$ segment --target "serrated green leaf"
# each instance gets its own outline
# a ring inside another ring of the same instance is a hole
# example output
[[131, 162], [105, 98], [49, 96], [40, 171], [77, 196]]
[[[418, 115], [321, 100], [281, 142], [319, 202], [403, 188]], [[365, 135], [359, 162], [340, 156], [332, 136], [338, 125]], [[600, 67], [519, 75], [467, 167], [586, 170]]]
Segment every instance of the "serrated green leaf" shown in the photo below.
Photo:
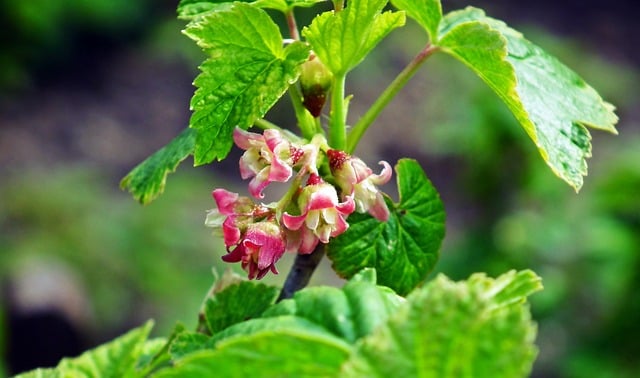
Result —
[[120, 187], [124, 190], [128, 190], [136, 200], [143, 204], [148, 204], [160, 195], [164, 190], [168, 174], [174, 172], [179, 164], [190, 155], [194, 152], [196, 130], [192, 129], [184, 129], [179, 135], [166, 145], [138, 165], [121, 180]]
[[[227, 10], [233, 5], [234, 1], [222, 0], [181, 0], [177, 8], [178, 14], [178, 18], [188, 20], [192, 20], [205, 15], [209, 13]], [[286, 13], [296, 7], [309, 7], [326, 0], [258, 0], [254, 1], [248, 0], [238, 0], [241, 2], [250, 3], [253, 7], [273, 9]]]
[[442, 8], [440, 0], [391, 0], [392, 4], [399, 9], [406, 11], [407, 15], [417, 21], [428, 33], [431, 43], [436, 43], [438, 38], [438, 28], [443, 15], [442, 14]]
[[407, 297], [407, 303], [386, 325], [379, 328], [370, 336], [362, 340], [355, 352], [345, 364], [340, 376], [349, 377], [361, 377], [384, 376], [437, 378], [462, 377], [479, 377], [510, 378], [527, 376], [537, 352], [534, 343], [536, 330], [525, 297], [541, 289], [540, 278], [530, 271], [517, 272], [512, 271], [494, 280], [482, 274], [474, 274], [468, 281], [454, 282], [441, 275]]
[[274, 303], [279, 293], [279, 288], [252, 281], [244, 281], [227, 286], [224, 290], [216, 293], [205, 301], [204, 314], [210, 333], [214, 334], [236, 323], [260, 316], [266, 309]]
[[322, 327], [337, 336], [351, 343], [371, 333], [374, 328], [385, 322], [387, 318], [397, 310], [403, 299], [388, 288], [375, 285], [375, 270], [370, 269], [364, 273], [358, 274], [341, 289], [330, 287], [313, 287], [304, 289], [295, 293], [293, 298], [284, 300], [265, 312], [263, 316], [276, 316], [291, 315], [308, 320]]
[[215, 350], [206, 350], [192, 354], [176, 362], [175, 368], [162, 370], [157, 376], [161, 378], [175, 377], [186, 378], [198, 378], [210, 376], [221, 377], [252, 377], [256, 378], [267, 377], [335, 377], [350, 351], [349, 346], [337, 338], [330, 335], [323, 337], [295, 329], [291, 330], [266, 331], [246, 337], [232, 339], [220, 343]]
[[227, 156], [233, 143], [232, 136], [233, 130], [236, 126], [246, 129], [267, 112], [299, 76], [299, 67], [308, 57], [308, 46], [301, 42], [295, 42], [283, 47], [283, 42], [278, 27], [264, 11], [244, 3], [234, 3], [233, 7], [229, 10], [208, 14], [190, 23], [184, 33], [191, 38], [210, 56], [200, 68], [202, 72], [195, 80], [194, 85], [198, 87], [191, 101], [192, 115], [189, 126], [197, 130], [194, 156], [196, 165], [206, 164], [215, 159], [222, 160]]
[[616, 133], [615, 124], [618, 119], [611, 104], [607, 103], [574, 72], [502, 22], [485, 16], [483, 11], [470, 7], [464, 10], [448, 14], [442, 19], [438, 46], [444, 51], [455, 57], [476, 72], [496, 93], [506, 104], [537, 146], [543, 158], [554, 173], [578, 190], [582, 186], [583, 176], [587, 174], [586, 158], [591, 156], [591, 137], [586, 126]]
[[350, 0], [345, 9], [339, 12], [330, 11], [317, 16], [308, 27], [303, 28], [302, 34], [311, 45], [314, 52], [335, 75], [344, 75], [361, 62], [368, 53], [389, 33], [394, 29], [404, 25], [405, 19], [404, 12], [381, 12], [388, 0]]
[[328, 245], [327, 254], [333, 263], [333, 268], [342, 276], [349, 277], [366, 267], [374, 267], [378, 273], [380, 285], [389, 287], [401, 295], [405, 295], [422, 282], [433, 268], [438, 258], [439, 251], [445, 232], [445, 217], [444, 208], [437, 192], [416, 161], [408, 159], [401, 159], [396, 167], [400, 201], [397, 205], [387, 198], [387, 204], [391, 213], [388, 221], [381, 222], [367, 214], [352, 214], [348, 219], [350, 226], [346, 232], [333, 240]]
[[135, 373], [136, 363], [141, 356], [144, 350], [144, 345], [150, 331], [153, 326], [153, 322], [149, 321], [143, 326], [130, 331], [126, 334], [96, 348], [88, 351], [75, 358], [64, 358], [56, 368], [62, 377], [130, 377], [137, 375]]

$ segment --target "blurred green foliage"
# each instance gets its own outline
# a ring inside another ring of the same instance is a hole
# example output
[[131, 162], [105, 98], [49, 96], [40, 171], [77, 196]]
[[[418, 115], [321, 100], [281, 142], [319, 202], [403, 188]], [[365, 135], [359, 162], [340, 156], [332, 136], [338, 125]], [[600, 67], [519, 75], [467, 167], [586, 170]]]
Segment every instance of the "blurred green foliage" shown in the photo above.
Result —
[[154, 19], [151, 15], [159, 8], [157, 2], [149, 0], [38, 0], [20, 1], [0, 0], [0, 20], [3, 30], [0, 43], [0, 89], [20, 88], [32, 80], [33, 70], [49, 70], [54, 67], [76, 64], [88, 51], [99, 50], [99, 46], [92, 45], [92, 40], [112, 41], [130, 37]]
[[[205, 212], [213, 203], [208, 194], [211, 186], [200, 176], [178, 174], [164, 196], [149, 207], [142, 207], [125, 194], [116, 191], [117, 182], [108, 182], [101, 173], [87, 168], [74, 168], [48, 172], [35, 171], [11, 177], [0, 188], [0, 198], [11, 199], [0, 203], [0, 276], [10, 277], [23, 271], [34, 263], [43, 262], [50, 267], [62, 266], [75, 275], [74, 279], [79, 282], [90, 304], [91, 323], [96, 326], [88, 331], [100, 333], [151, 318], [157, 319], [157, 332], [167, 332], [177, 319], [194, 324], [200, 303], [212, 281], [212, 266], [221, 266], [218, 256], [225, 250], [203, 225]], [[200, 191], [202, 195], [194, 195], [194, 190]]]

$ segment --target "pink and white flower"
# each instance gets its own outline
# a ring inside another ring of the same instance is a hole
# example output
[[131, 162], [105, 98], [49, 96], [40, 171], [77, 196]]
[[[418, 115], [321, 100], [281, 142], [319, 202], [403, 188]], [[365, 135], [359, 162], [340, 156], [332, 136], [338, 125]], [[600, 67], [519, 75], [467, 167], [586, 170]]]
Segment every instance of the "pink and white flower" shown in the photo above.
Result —
[[249, 184], [249, 191], [252, 196], [256, 198], [264, 198], [263, 189], [272, 182], [287, 182], [291, 177], [293, 172], [292, 167], [300, 156], [299, 149], [283, 137], [278, 130], [270, 129], [265, 130], [263, 135], [246, 131], [236, 127], [233, 135], [234, 141], [238, 147], [246, 151], [241, 157], [239, 165], [241, 176], [244, 179], [252, 178]]
[[248, 272], [248, 279], [262, 279], [269, 271], [278, 274], [275, 264], [284, 254], [286, 247], [286, 240], [283, 230], [274, 222], [266, 221], [249, 224], [245, 232], [235, 247], [229, 251], [227, 255], [222, 256], [222, 260], [226, 262], [241, 262], [242, 269]]
[[372, 171], [361, 159], [351, 156], [345, 152], [337, 150], [328, 150], [327, 154], [331, 171], [344, 196], [352, 196], [355, 202], [357, 211], [362, 213], [369, 212], [372, 216], [381, 221], [386, 221], [389, 216], [389, 211], [387, 207], [382, 194], [375, 185], [384, 185], [390, 180], [392, 173], [391, 167], [385, 160], [378, 163], [384, 166], [380, 174], [376, 175]]
[[303, 254], [311, 253], [319, 242], [328, 243], [331, 236], [335, 237], [346, 231], [348, 226], [345, 218], [355, 210], [355, 204], [351, 196], [346, 196], [344, 203], [339, 201], [335, 187], [325, 182], [317, 174], [311, 174], [306, 185], [301, 191], [298, 198], [298, 205], [301, 211], [301, 215], [291, 215], [285, 212], [282, 216], [282, 223], [290, 230], [299, 230], [301, 242], [298, 252]]

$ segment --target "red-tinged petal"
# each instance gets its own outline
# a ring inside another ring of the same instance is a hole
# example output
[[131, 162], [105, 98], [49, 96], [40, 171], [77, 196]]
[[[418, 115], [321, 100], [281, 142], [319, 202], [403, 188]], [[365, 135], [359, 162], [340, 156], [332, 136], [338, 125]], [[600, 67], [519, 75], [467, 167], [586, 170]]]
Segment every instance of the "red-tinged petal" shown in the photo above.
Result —
[[333, 227], [333, 231], [331, 234], [332, 237], [335, 237], [341, 234], [346, 231], [349, 227], [348, 223], [345, 220], [342, 216], [338, 216], [336, 224]]
[[240, 148], [246, 150], [256, 145], [256, 142], [264, 142], [264, 137], [259, 134], [246, 131], [236, 127], [233, 134], [233, 139], [236, 145]]
[[224, 189], [215, 189], [212, 194], [217, 206], [220, 213], [224, 215], [230, 215], [235, 214], [234, 206], [238, 200], [239, 196], [237, 193], [230, 192]]
[[376, 185], [382, 185], [387, 183], [390, 179], [392, 175], [392, 169], [388, 162], [384, 161], [380, 161], [379, 164], [384, 166], [383, 167], [383, 168], [379, 175], [371, 175], [370, 180], [372, 182]]
[[389, 217], [390, 213], [388, 208], [381, 193], [379, 191], [376, 195], [376, 199], [373, 203], [368, 212], [375, 218], [381, 221], [387, 221]]
[[241, 233], [239, 229], [236, 224], [236, 217], [230, 215], [224, 222], [222, 226], [224, 242], [226, 247], [229, 248], [239, 243], [241, 237]]
[[301, 242], [299, 250], [299, 254], [308, 254], [312, 253], [315, 249], [319, 241], [318, 237], [310, 230], [304, 227], [301, 232]]
[[245, 254], [245, 250], [242, 246], [238, 246], [237, 248], [225, 255], [221, 257], [222, 260], [230, 263], [239, 262], [243, 260]]
[[260, 171], [250, 182], [248, 186], [250, 194], [254, 197], [262, 199], [264, 196], [263, 191], [270, 182], [268, 181], [269, 169], [270, 168], [266, 167]]
[[296, 216], [290, 215], [289, 214], [285, 212], [282, 216], [282, 221], [285, 226], [286, 227], [290, 230], [298, 230], [305, 222], [305, 221], [307, 214], [305, 213], [301, 215]]
[[352, 196], [346, 196], [344, 202], [340, 203], [335, 207], [337, 211], [344, 215], [348, 215], [354, 212], [355, 210], [355, 204], [354, 200]]
[[291, 177], [293, 172], [292, 168], [288, 165], [282, 162], [278, 159], [274, 159], [271, 164], [268, 178], [270, 182], [287, 182]]

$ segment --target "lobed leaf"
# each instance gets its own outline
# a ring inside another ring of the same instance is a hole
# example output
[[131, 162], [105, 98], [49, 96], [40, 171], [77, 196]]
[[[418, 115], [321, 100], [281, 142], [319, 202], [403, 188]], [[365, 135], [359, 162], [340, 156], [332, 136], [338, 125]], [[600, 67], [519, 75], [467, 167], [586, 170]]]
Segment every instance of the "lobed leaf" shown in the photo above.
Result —
[[[234, 1], [224, 0], [181, 0], [177, 8], [178, 14], [178, 18], [188, 20], [192, 20], [203, 16], [209, 13], [227, 10], [233, 5]], [[240, 0], [235, 0], [248, 3], [255, 7], [273, 9], [286, 13], [297, 7], [310, 7], [325, 0]]]
[[536, 328], [525, 302], [527, 296], [541, 289], [540, 278], [530, 271], [511, 271], [494, 280], [482, 274], [475, 274], [466, 281], [454, 282], [441, 275], [407, 297], [407, 304], [383, 326], [377, 329], [372, 335], [361, 340], [355, 351], [343, 367], [340, 376], [349, 377], [360, 377], [385, 376], [438, 378], [459, 377], [525, 377], [529, 373], [537, 352], [534, 343]]
[[164, 190], [168, 174], [174, 172], [179, 164], [190, 155], [194, 152], [196, 129], [186, 129], [169, 143], [146, 159], [138, 165], [123, 178], [120, 183], [120, 187], [129, 191], [140, 203], [145, 204], [149, 203], [159, 196]]
[[307, 288], [295, 293], [293, 298], [282, 301], [265, 312], [263, 316], [283, 316], [287, 315], [305, 319], [322, 327], [326, 330], [350, 343], [369, 334], [379, 325], [385, 322], [390, 315], [394, 313], [404, 300], [388, 288], [376, 285], [376, 277], [375, 270], [368, 269], [354, 276], [342, 289], [324, 286]]
[[574, 72], [502, 22], [488, 17], [479, 9], [469, 7], [464, 10], [450, 13], [441, 21], [438, 45], [441, 49], [464, 63], [483, 79], [505, 103], [537, 146], [543, 158], [554, 173], [578, 190], [582, 186], [583, 176], [587, 174], [586, 158], [591, 156], [591, 137], [586, 126], [617, 133], [614, 126], [618, 119], [613, 111], [614, 107], [602, 99], [595, 90], [586, 83]]
[[195, 80], [194, 85], [198, 87], [191, 101], [192, 115], [189, 126], [197, 130], [194, 155], [196, 165], [206, 164], [215, 159], [222, 160], [227, 156], [233, 143], [232, 137], [233, 129], [237, 126], [246, 129], [253, 124], [255, 120], [263, 116], [298, 78], [300, 65], [308, 58], [308, 48], [303, 42], [294, 42], [283, 48], [283, 42], [278, 27], [264, 11], [243, 3], [234, 3], [232, 9], [208, 14], [191, 22], [184, 33], [196, 41], [209, 57], [200, 68], [202, 72]]
[[388, 0], [354, 0], [348, 2], [347, 7], [339, 12], [330, 11], [317, 16], [308, 27], [303, 28], [302, 34], [310, 44], [314, 52], [327, 67], [336, 75], [344, 75], [361, 62], [368, 53], [389, 33], [394, 29], [404, 25], [405, 19], [404, 12], [381, 12]]
[[387, 205], [391, 213], [387, 222], [381, 222], [367, 214], [352, 214], [348, 219], [350, 226], [347, 231], [329, 243], [327, 253], [333, 264], [333, 268], [342, 276], [349, 277], [366, 267], [374, 267], [379, 274], [379, 284], [391, 288], [401, 295], [406, 295], [425, 279], [437, 262], [439, 251], [445, 232], [445, 216], [444, 207], [437, 192], [416, 161], [408, 159], [401, 159], [396, 166], [400, 202], [396, 204], [387, 198]]
[[312, 377], [329, 377], [336, 376], [342, 364], [349, 354], [349, 347], [338, 338], [328, 335], [323, 337], [297, 329], [287, 330], [266, 331], [246, 337], [230, 339], [221, 343], [213, 350], [204, 350], [187, 356], [177, 362], [173, 368], [161, 371], [157, 376], [161, 378], [175, 377], [186, 378], [192, 377], [197, 378], [208, 376], [233, 377]]

